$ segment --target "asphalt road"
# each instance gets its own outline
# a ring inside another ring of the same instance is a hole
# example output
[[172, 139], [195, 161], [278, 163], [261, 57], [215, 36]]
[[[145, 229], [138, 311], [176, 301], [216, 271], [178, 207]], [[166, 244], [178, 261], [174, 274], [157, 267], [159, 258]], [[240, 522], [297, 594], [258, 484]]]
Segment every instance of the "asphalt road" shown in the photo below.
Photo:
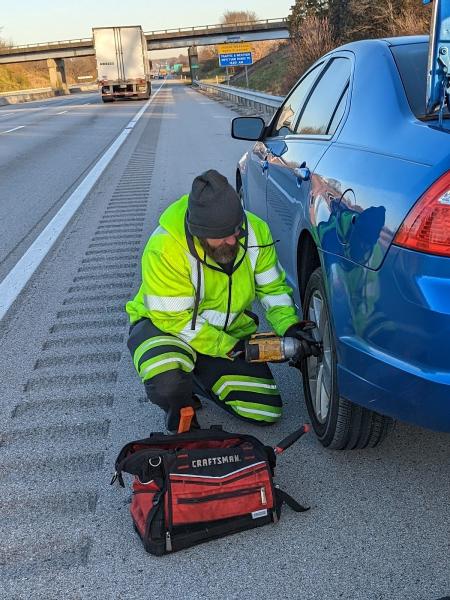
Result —
[[[170, 556], [156, 558], [146, 554], [132, 528], [128, 511], [129, 491], [109, 486], [114, 460], [123, 444], [163, 428], [162, 414], [146, 401], [126, 348], [127, 322], [122, 306], [138, 287], [141, 250], [166, 205], [188, 191], [193, 178], [204, 169], [216, 167], [232, 180], [236, 162], [248, 145], [231, 139], [228, 131], [234, 111], [186, 87], [167, 83], [155, 98], [58, 242], [0, 326], [1, 361], [0, 526], [0, 597], [11, 599], [194, 599], [201, 598], [277, 600], [284, 598], [307, 600], [433, 600], [450, 594], [449, 436], [400, 425], [380, 448], [355, 452], [334, 452], [323, 449], [310, 433], [280, 459], [277, 481], [298, 500], [311, 506], [309, 513], [298, 515], [286, 508], [279, 524], [229, 537]], [[36, 103], [0, 112], [0, 173], [3, 191], [0, 202], [2, 279], [89, 166], [143, 104], [128, 102], [102, 106], [95, 95]], [[203, 425], [222, 423], [225, 429], [250, 432], [273, 444], [306, 419], [299, 375], [284, 365], [274, 369], [286, 405], [283, 422], [271, 428], [247, 427], [208, 404], [199, 416]], [[1, 131], [25, 125], [6, 135]]]

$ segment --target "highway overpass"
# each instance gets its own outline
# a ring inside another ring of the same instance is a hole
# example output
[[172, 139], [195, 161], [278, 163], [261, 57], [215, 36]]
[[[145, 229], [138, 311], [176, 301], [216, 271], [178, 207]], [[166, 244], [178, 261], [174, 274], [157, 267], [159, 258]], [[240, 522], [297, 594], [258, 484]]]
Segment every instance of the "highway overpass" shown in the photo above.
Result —
[[[279, 18], [232, 24], [218, 24], [187, 28], [170, 29], [146, 32], [147, 45], [148, 51], [157, 50], [189, 47], [190, 65], [197, 63], [197, 46], [212, 45], [228, 42], [273, 40], [290, 38], [287, 18]], [[7, 64], [42, 60], [46, 60], [49, 70], [51, 86], [58, 91], [67, 92], [64, 63], [64, 59], [95, 55], [94, 43], [92, 37], [82, 39], [57, 41], [0, 48], [0, 64]], [[194, 75], [191, 68], [192, 80]]]

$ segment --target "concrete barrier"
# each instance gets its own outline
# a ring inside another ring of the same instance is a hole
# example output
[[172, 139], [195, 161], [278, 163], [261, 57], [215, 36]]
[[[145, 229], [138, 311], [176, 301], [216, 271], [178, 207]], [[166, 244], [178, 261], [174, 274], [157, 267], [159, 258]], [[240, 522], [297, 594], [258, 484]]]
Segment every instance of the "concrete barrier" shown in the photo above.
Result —
[[239, 88], [221, 84], [214, 84], [199, 82], [195, 84], [201, 89], [212, 95], [217, 95], [230, 101], [250, 108], [254, 108], [256, 111], [265, 113], [269, 116], [273, 115], [284, 100], [284, 97], [267, 94], [243, 88]]
[[[57, 96], [65, 94], [59, 92], [49, 87], [47, 88], [42, 88], [27, 90], [20, 90], [0, 93], [0, 105], [16, 104], [30, 101], [43, 99]], [[97, 84], [77, 84], [69, 87], [69, 93], [77, 93], [83, 91], [93, 91], [98, 89]]]

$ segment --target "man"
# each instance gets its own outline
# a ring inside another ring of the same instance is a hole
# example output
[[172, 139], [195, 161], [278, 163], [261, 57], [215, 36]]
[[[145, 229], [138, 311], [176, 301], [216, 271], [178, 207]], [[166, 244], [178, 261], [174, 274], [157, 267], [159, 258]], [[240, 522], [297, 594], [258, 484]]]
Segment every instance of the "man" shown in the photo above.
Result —
[[265, 309], [267, 319], [276, 333], [311, 341], [298, 318], [292, 298], [292, 290], [285, 282], [285, 275], [278, 262], [268, 225], [252, 213], [244, 211], [238, 196], [225, 177], [214, 170], [208, 170], [193, 181], [191, 192], [170, 205], [160, 217], [159, 226], [150, 237], [142, 256], [142, 283], [136, 297], [125, 306], [131, 321], [128, 344], [136, 369], [144, 384], [149, 400], [166, 411], [166, 428], [171, 431], [177, 431], [181, 408], [188, 406], [196, 408], [199, 402], [193, 392], [198, 390], [238, 417], [259, 424], [276, 423], [281, 416], [281, 399], [269, 368], [265, 363], [246, 363], [240, 356], [244, 340], [257, 331], [257, 317], [249, 310], [257, 297]]

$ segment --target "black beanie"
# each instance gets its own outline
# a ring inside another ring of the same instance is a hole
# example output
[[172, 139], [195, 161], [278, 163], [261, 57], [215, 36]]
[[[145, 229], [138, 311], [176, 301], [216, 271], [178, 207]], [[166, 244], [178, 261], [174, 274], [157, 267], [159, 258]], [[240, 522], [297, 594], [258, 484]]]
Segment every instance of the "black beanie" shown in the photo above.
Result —
[[238, 195], [225, 177], [215, 170], [211, 169], [205, 172], [194, 179], [188, 201], [187, 225], [191, 234], [201, 238], [211, 238], [216, 239], [228, 237], [234, 234], [243, 221], [244, 215], [243, 209]]

